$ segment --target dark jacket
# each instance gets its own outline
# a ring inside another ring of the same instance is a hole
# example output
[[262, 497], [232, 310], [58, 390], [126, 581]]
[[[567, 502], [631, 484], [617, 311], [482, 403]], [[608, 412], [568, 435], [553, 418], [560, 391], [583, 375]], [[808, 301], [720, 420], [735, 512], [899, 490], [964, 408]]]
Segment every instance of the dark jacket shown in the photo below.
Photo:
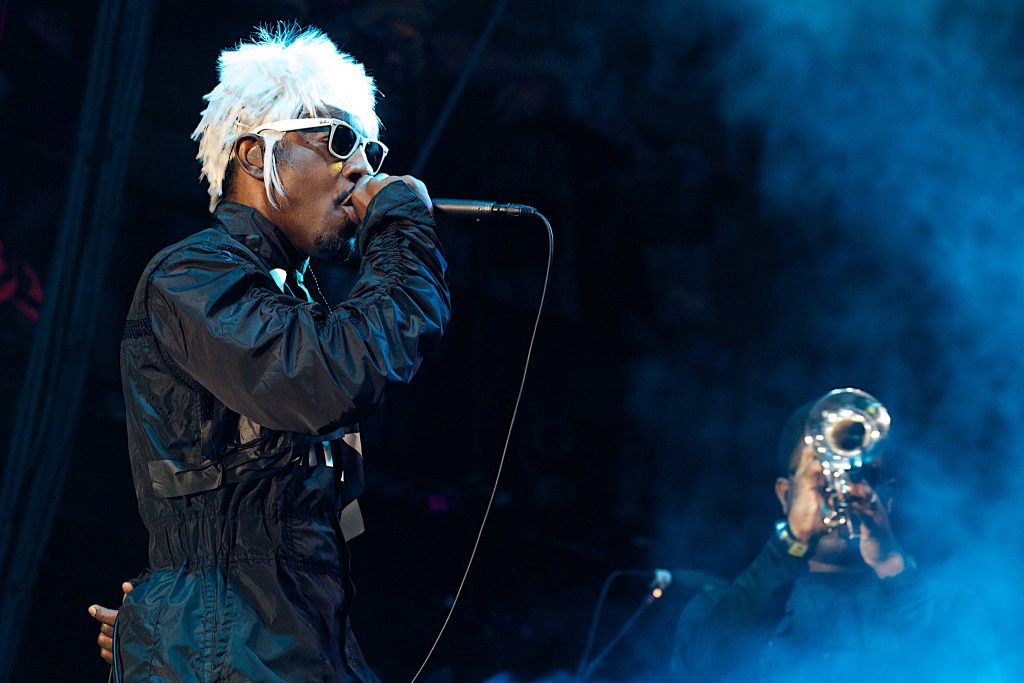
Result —
[[806, 560], [790, 556], [774, 538], [765, 545], [755, 560], [730, 585], [710, 587], [693, 598], [683, 611], [677, 629], [675, 680], [749, 682], [807, 683], [830, 680], [897, 681], [999, 681], [992, 624], [981, 603], [961, 586], [927, 579], [911, 567], [893, 578], [881, 579], [865, 565], [864, 571], [848, 573], [809, 573]]
[[276, 283], [271, 270], [291, 271], [304, 260], [275, 226], [250, 207], [223, 202], [214, 213], [213, 226], [161, 251], [145, 268], [130, 308], [121, 353], [130, 456], [140, 514], [150, 533], [149, 568], [121, 608], [117, 631], [119, 671], [128, 681], [320, 681], [377, 680], [365, 665], [348, 628], [348, 604], [352, 594], [338, 514], [362, 489], [361, 461], [352, 432], [355, 423], [379, 404], [389, 383], [410, 381], [428, 347], [440, 337], [450, 315], [446, 268], [430, 216], [417, 196], [401, 182], [385, 187], [372, 202], [355, 238], [363, 259], [359, 277], [349, 299], [335, 308], [305, 300], [294, 284]]

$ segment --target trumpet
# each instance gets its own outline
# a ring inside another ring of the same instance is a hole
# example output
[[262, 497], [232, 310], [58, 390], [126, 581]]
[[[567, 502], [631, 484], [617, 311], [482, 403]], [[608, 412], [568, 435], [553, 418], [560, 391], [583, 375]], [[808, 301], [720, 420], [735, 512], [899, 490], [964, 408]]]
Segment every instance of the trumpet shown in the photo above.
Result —
[[856, 388], [843, 388], [830, 391], [813, 405], [806, 421], [804, 441], [812, 449], [821, 465], [826, 482], [823, 521], [828, 530], [846, 525], [852, 538], [857, 536], [849, 512], [849, 494], [852, 484], [862, 476], [862, 468], [880, 455], [890, 426], [890, 416], [884, 405], [868, 393]]

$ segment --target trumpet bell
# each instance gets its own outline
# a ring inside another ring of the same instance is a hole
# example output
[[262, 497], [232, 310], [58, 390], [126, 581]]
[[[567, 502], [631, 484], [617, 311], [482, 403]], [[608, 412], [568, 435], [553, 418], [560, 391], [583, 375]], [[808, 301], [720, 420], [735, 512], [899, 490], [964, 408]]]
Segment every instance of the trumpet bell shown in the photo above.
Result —
[[889, 413], [879, 401], [866, 392], [853, 388], [834, 389], [820, 399], [810, 410], [806, 425], [805, 443], [813, 449], [825, 477], [825, 503], [822, 510], [824, 525], [831, 530], [846, 525], [851, 539], [857, 536], [849, 510], [850, 505], [848, 498], [853, 482], [861, 476], [861, 468], [878, 457], [890, 426]]
[[884, 405], [870, 394], [854, 387], [831, 390], [811, 408], [806, 425], [805, 442], [814, 449], [819, 460], [831, 462], [834, 466], [844, 470], [858, 469], [878, 457], [890, 426], [890, 416]]

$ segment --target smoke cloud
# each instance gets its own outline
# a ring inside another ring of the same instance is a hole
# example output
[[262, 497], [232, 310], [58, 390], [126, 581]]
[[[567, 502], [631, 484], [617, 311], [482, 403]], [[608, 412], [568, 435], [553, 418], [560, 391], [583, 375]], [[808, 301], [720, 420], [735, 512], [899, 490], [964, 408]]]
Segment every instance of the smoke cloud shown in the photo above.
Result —
[[[654, 350], [634, 367], [631, 424], [662, 458], [661, 541], [653, 563], [685, 562], [733, 574], [755, 555], [778, 513], [771, 494], [773, 442], [788, 411], [836, 386], [861, 386], [887, 403], [895, 423], [886, 458], [899, 477], [895, 530], [926, 571], [974, 592], [991, 613], [998, 634], [1018, 634], [1024, 627], [1018, 586], [1024, 553], [1018, 492], [1024, 487], [1024, 356], [1019, 352], [1024, 335], [1024, 163], [1024, 53], [1017, 38], [1024, 16], [1020, 4], [939, 1], [830, 3], [749, 1], [666, 4], [649, 13], [661, 38], [676, 37], [668, 51], [705, 41], [712, 45], [703, 76], [718, 95], [719, 116], [737, 150], [757, 149], [750, 174], [757, 219], [721, 228], [713, 250], [719, 336]], [[1007, 637], [999, 662], [1011, 676], [1023, 673], [1018, 647]]]
[[[708, 243], [667, 242], [649, 248], [644, 258], [656, 318], [634, 325], [638, 351], [628, 370], [623, 461], [634, 463], [617, 506], [625, 509], [649, 495], [659, 516], [649, 566], [691, 567], [732, 577], [754, 558], [780, 513], [772, 492], [777, 434], [790, 411], [836, 387], [858, 386], [881, 398], [894, 418], [885, 461], [898, 479], [893, 528], [926, 574], [973, 593], [994, 624], [982, 642], [965, 644], [968, 650], [999, 653], [946, 674], [946, 680], [977, 680], [978, 666], [999, 665], [1008, 680], [1024, 680], [1024, 663], [1013, 637], [1024, 630], [1024, 603], [1018, 590], [1024, 547], [1018, 492], [1024, 490], [1024, 314], [1024, 127], [1024, 50], [1020, 46], [1024, 6], [1007, 0], [984, 3], [944, 0], [838, 2], [747, 0], [730, 2], [653, 0], [636, 7], [597, 3], [593, 23], [574, 29], [590, 37], [570, 100], [587, 121], [604, 120], [633, 145], [649, 173], [639, 174], [640, 192], [657, 186], [670, 215], [703, 215], [710, 224]], [[673, 617], [668, 597], [595, 675], [605, 680], [666, 681]], [[728, 176], [733, 188], [705, 194], [716, 174]], [[559, 671], [545, 680], [570, 680]]]

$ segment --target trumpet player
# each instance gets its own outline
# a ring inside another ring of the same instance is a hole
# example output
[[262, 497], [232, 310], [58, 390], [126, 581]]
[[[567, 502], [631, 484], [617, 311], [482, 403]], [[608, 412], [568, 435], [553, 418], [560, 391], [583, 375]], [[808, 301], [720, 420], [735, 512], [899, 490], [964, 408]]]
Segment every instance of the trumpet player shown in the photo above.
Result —
[[1001, 680], [995, 668], [992, 628], [986, 612], [968, 591], [957, 585], [945, 585], [923, 578], [893, 530], [890, 517], [893, 500], [892, 481], [881, 455], [866, 461], [844, 489], [843, 524], [828, 525], [835, 486], [825, 478], [829, 463], [824, 466], [806, 427], [816, 403], [807, 403], [789, 418], [780, 436], [778, 470], [774, 488], [781, 512], [772, 533], [749, 566], [731, 584], [704, 589], [687, 604], [678, 623], [672, 668], [681, 679], [707, 681], [818, 681], [849, 676], [872, 681], [919, 680]]

